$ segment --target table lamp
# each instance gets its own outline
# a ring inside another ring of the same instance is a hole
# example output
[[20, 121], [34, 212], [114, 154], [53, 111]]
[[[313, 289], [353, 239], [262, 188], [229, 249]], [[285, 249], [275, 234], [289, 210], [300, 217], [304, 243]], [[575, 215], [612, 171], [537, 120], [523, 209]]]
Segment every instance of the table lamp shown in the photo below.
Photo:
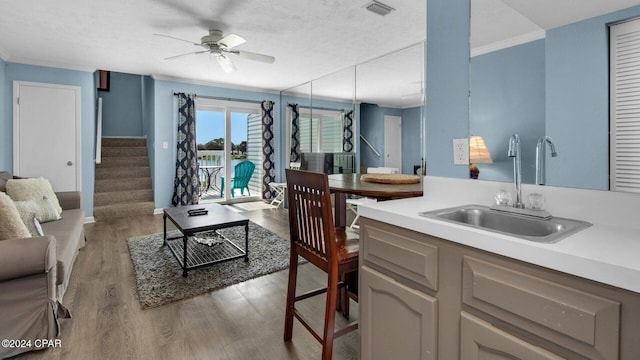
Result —
[[491, 156], [481, 136], [471, 136], [469, 143], [469, 158], [470, 178], [477, 179], [480, 171], [479, 170], [475, 163], [493, 163]]

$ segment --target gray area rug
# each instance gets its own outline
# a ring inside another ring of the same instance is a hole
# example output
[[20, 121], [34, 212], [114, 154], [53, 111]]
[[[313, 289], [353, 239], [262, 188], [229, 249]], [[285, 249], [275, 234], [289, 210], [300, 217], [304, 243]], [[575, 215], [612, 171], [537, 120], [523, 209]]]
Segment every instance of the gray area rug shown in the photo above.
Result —
[[[139, 300], [143, 309], [155, 307], [168, 303], [195, 296], [250, 279], [288, 268], [289, 264], [289, 241], [250, 221], [249, 226], [249, 261], [245, 263], [244, 258], [237, 259], [200, 268], [189, 271], [187, 279], [182, 276], [182, 269], [167, 247], [163, 247], [163, 233], [130, 238], [127, 241], [135, 273]], [[219, 232], [244, 249], [244, 227], [236, 227], [219, 230]], [[207, 245], [198, 244], [198, 246], [207, 247]]]

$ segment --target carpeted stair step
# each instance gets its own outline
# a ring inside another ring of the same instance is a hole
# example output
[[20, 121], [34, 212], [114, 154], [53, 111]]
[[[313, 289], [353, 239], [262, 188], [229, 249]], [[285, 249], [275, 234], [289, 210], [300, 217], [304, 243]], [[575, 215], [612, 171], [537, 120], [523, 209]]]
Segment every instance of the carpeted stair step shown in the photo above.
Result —
[[103, 157], [101, 163], [96, 165], [96, 169], [112, 167], [130, 167], [149, 166], [149, 161], [148, 156], [127, 156], [119, 157], [115, 156]]
[[106, 192], [94, 193], [94, 206], [96, 207], [110, 205], [114, 204], [123, 203], [146, 202], [153, 201], [153, 193], [152, 189], [143, 189], [139, 190], [134, 190], [120, 191]]
[[102, 157], [104, 158], [111, 157], [115, 156], [116, 157], [143, 156], [148, 156], [148, 151], [146, 146], [137, 146], [133, 147], [129, 146], [118, 146], [114, 147], [102, 147]]
[[150, 169], [147, 165], [143, 167], [116, 167], [96, 168], [95, 175], [95, 180], [110, 179], [135, 178], [150, 177]]
[[152, 189], [152, 183], [150, 177], [145, 177], [143, 178], [110, 179], [95, 180], [95, 193], [121, 191], [131, 190]]
[[102, 153], [101, 164], [97, 164], [95, 170], [94, 211], [94, 219], [101, 221], [119, 218], [153, 214], [155, 206], [154, 202], [146, 139], [142, 138], [102, 138]]
[[132, 217], [144, 215], [152, 215], [154, 211], [154, 201], [149, 201], [150, 202], [121, 203], [103, 206], [94, 206], [94, 218], [98, 221], [128, 217]]
[[105, 147], [137, 147], [139, 146], [146, 147], [146, 138], [112, 138], [102, 137], [102, 146]]

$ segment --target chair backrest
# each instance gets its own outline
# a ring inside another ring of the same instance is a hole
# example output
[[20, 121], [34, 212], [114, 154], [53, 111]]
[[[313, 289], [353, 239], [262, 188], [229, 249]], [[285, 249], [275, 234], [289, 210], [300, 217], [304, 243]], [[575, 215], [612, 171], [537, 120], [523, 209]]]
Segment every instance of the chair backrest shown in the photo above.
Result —
[[299, 254], [323, 270], [328, 271], [330, 265], [337, 265], [337, 247], [328, 179], [326, 174], [299, 170], [285, 169], [286, 174], [289, 215], [290, 238], [292, 248], [296, 246]]
[[247, 160], [239, 163], [234, 167], [234, 185], [233, 183], [234, 188], [242, 188], [247, 187], [250, 180], [253, 174], [256, 165], [252, 162]]

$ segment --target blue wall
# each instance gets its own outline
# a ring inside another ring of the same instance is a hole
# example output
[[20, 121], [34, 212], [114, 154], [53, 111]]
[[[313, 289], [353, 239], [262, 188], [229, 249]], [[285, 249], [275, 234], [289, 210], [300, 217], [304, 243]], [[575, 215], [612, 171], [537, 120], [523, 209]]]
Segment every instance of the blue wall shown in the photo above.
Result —
[[493, 164], [476, 164], [480, 171], [479, 179], [497, 181], [513, 181], [513, 159], [507, 156], [508, 140], [513, 133], [518, 133], [521, 139], [522, 155], [522, 182], [535, 183], [535, 149], [537, 140], [545, 135], [545, 40], [538, 40], [532, 42], [474, 57], [470, 61], [470, 101], [469, 128], [470, 134], [482, 136], [493, 159]]
[[82, 175], [82, 205], [87, 217], [93, 216], [93, 210], [95, 142], [95, 115], [96, 93], [93, 73], [89, 72], [78, 71], [38, 66], [13, 63], [8, 62], [6, 66], [5, 80], [1, 84], [4, 89], [4, 107], [0, 124], [4, 138], [0, 146], [0, 153], [3, 154], [0, 165], [0, 169], [6, 169], [10, 171], [13, 169], [13, 141], [12, 137], [13, 109], [12, 103], [13, 85], [13, 80], [48, 83], [64, 85], [79, 86], [81, 90], [81, 141]]
[[[5, 61], [0, 58], [0, 144], [5, 144], [12, 143], [12, 119], [7, 119], [8, 109], [11, 106], [12, 98], [6, 89], [6, 71], [7, 65]], [[12, 159], [9, 153], [5, 151], [0, 151], [0, 171], [12, 171]], [[2, 150], [4, 150], [6, 145], [0, 145]]]
[[548, 162], [547, 180], [549, 185], [554, 185], [605, 190], [609, 189], [609, 144], [608, 140], [609, 120], [609, 99], [608, 24], [640, 15], [640, 7], [634, 7], [629, 9], [601, 16], [547, 31], [546, 44], [546, 134], [554, 139], [559, 156]]
[[[279, 100], [279, 94], [275, 94], [238, 90], [160, 80], [153, 80], [154, 105], [153, 110], [154, 114], [153, 135], [147, 138], [153, 140], [153, 162], [151, 171], [154, 179], [154, 195], [156, 208], [162, 208], [171, 206], [171, 199], [173, 192], [173, 184], [175, 173], [175, 160], [177, 117], [177, 101], [174, 92], [195, 93], [200, 97], [228, 98], [249, 101], [258, 101], [269, 100], [275, 102], [273, 111], [274, 121], [274, 143], [276, 147], [281, 143], [283, 134], [276, 130], [281, 128], [281, 124]], [[275, 164], [282, 164], [284, 158], [281, 152], [275, 151]], [[166, 140], [169, 145], [168, 149], [163, 149], [161, 144]]]
[[[154, 80], [148, 76], [144, 76], [142, 79], [142, 120], [143, 134], [146, 138], [149, 158], [150, 169], [154, 169], [155, 165], [154, 151], [155, 133], [155, 121], [154, 100], [155, 96], [154, 87]], [[152, 175], [152, 186], [155, 186], [155, 177]]]
[[402, 173], [409, 174], [413, 174], [414, 165], [420, 165], [425, 152], [423, 148], [421, 150], [422, 138], [421, 128], [423, 112], [423, 107], [415, 107], [411, 108], [402, 109]]
[[385, 115], [402, 117], [402, 109], [381, 107], [376, 104], [362, 103], [360, 106], [360, 133], [382, 156], [376, 155], [370, 147], [358, 136], [360, 147], [360, 162], [361, 172], [365, 172], [367, 167], [380, 167], [384, 166], [384, 117]]
[[426, 55], [426, 119], [427, 175], [468, 178], [469, 174], [468, 166], [454, 166], [452, 140], [456, 138], [466, 138], [469, 134], [469, 55], [470, 51], [469, 36], [470, 0], [427, 0], [427, 27]]
[[98, 96], [103, 97], [103, 136], [107, 137], [111, 136], [122, 137], [139, 137], [143, 135], [142, 94], [142, 75], [137, 75], [114, 72], [110, 72], [110, 91], [98, 91]]
[[360, 161], [361, 172], [365, 172], [367, 167], [380, 167], [384, 166], [384, 115], [397, 116], [402, 118], [402, 165], [401, 172], [407, 174], [413, 173], [413, 165], [419, 165], [422, 157], [423, 151], [420, 150], [421, 138], [421, 124], [422, 108], [418, 107], [403, 109], [383, 107], [376, 104], [362, 103], [360, 106], [360, 134], [383, 156], [377, 156], [365, 142], [361, 138], [359, 142], [360, 152]]

